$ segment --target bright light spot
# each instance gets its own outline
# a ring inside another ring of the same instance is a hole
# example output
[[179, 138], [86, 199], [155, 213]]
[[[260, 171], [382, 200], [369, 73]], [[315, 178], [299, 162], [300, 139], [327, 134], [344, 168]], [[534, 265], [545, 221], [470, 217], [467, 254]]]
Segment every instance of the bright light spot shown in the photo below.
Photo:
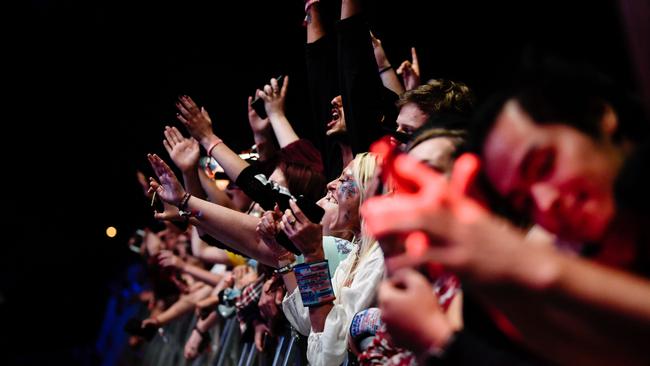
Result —
[[112, 238], [116, 236], [117, 232], [116, 228], [111, 226], [106, 229], [106, 235], [110, 238]]

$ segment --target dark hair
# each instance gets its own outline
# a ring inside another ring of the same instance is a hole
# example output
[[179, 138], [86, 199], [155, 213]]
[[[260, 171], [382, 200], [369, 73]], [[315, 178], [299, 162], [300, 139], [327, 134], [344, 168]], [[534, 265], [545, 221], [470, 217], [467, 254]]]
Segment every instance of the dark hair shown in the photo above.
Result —
[[602, 139], [600, 121], [607, 105], [612, 107], [618, 118], [618, 127], [613, 137], [615, 142], [630, 141], [637, 144], [647, 140], [649, 129], [642, 107], [638, 100], [630, 94], [620, 89], [612, 80], [587, 66], [578, 66], [554, 59], [544, 59], [540, 64], [520, 73], [515, 83], [509, 88], [493, 96], [477, 110], [470, 131], [470, 146], [476, 153], [481, 153], [485, 140], [491, 131], [504, 104], [510, 100], [516, 101], [532, 118], [536, 124], [553, 124], [562, 123], [577, 129], [596, 140]]
[[435, 138], [446, 138], [450, 140], [454, 147], [454, 150], [451, 157], [453, 161], [465, 151], [465, 147], [467, 136], [467, 131], [460, 129], [452, 129], [438, 128], [434, 126], [426, 125], [418, 129], [413, 135], [411, 140], [406, 147], [406, 152], [410, 151], [421, 143]]
[[[301, 195], [313, 202], [315, 202], [324, 196], [327, 182], [322, 170], [322, 163], [320, 157], [320, 153], [309, 143], [304, 140], [299, 140], [291, 144], [264, 161], [257, 161], [251, 164], [255, 167], [247, 173], [255, 175], [262, 172], [268, 179], [276, 168], [281, 170], [284, 176], [286, 183], [286, 187], [292, 195], [296, 198]], [[259, 196], [256, 202], [260, 203]], [[238, 182], [241, 177], [238, 177]]]
[[447, 112], [467, 114], [472, 112], [474, 104], [474, 97], [470, 89], [464, 83], [441, 79], [434, 79], [425, 84], [419, 86], [402, 94], [397, 102], [397, 107], [400, 108], [407, 104], [412, 103], [416, 105], [423, 112], [428, 115]]
[[326, 179], [322, 173], [315, 171], [308, 166], [300, 164], [290, 163], [280, 163], [279, 167], [284, 174], [287, 187], [293, 196], [298, 197], [296, 196], [302, 195], [307, 199], [313, 202], [317, 201], [325, 195]]
[[[618, 125], [613, 138], [615, 143], [631, 142], [638, 146], [644, 144], [649, 135], [649, 127], [641, 105], [635, 97], [619, 88], [611, 79], [587, 66], [572, 65], [566, 62], [551, 58], [544, 58], [538, 63], [519, 73], [515, 83], [510, 87], [492, 96], [476, 111], [470, 129], [469, 149], [481, 155], [485, 142], [506, 102], [512, 100], [516, 101], [535, 123], [542, 125], [560, 123], [572, 127], [596, 140], [602, 139], [601, 120], [607, 105], [611, 106], [618, 118]], [[496, 192], [482, 172], [479, 177], [479, 183], [488, 203], [494, 211], [524, 226], [528, 223], [527, 218], [517, 212], [502, 198]]]

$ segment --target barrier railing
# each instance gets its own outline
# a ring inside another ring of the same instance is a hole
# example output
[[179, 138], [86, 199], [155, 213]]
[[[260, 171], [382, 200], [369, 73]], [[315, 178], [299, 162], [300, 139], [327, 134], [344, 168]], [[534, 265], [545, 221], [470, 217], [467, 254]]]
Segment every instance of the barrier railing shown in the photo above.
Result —
[[219, 326], [215, 326], [211, 331], [212, 341], [207, 350], [193, 360], [186, 360], [183, 353], [185, 342], [189, 339], [196, 321], [196, 315], [188, 314], [161, 328], [157, 336], [145, 345], [139, 358], [142, 365], [149, 366], [254, 366], [300, 366], [307, 365], [305, 354], [306, 346], [306, 338], [299, 335], [293, 330], [288, 328], [278, 337], [274, 345], [269, 344], [263, 352], [258, 352], [253, 342], [243, 342], [237, 318], [232, 316], [223, 320]]

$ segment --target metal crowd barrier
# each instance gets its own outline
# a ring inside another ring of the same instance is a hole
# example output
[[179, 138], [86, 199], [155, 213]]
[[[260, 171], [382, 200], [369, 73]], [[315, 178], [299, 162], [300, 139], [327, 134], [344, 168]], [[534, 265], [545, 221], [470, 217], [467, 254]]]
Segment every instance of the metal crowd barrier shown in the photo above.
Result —
[[184, 356], [184, 347], [192, 332], [197, 319], [194, 314], [188, 314], [162, 328], [157, 336], [145, 345], [137, 358], [137, 364], [145, 366], [303, 366], [307, 365], [305, 353], [306, 349], [306, 338], [301, 336], [294, 330], [288, 328], [277, 339], [275, 344], [268, 344], [263, 352], [258, 352], [253, 342], [242, 342], [238, 319], [234, 315], [223, 320], [219, 326], [215, 326], [211, 331], [212, 341], [208, 350], [202, 353], [194, 360], [186, 360]]

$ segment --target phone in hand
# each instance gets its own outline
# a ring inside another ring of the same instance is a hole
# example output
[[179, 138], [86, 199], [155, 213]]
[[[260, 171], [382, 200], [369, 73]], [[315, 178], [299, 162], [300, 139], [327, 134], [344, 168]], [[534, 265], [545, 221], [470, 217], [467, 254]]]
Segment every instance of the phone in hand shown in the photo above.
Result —
[[[256, 95], [255, 94], [255, 98], [251, 104], [252, 107], [260, 117], [260, 118], [264, 119], [268, 117], [267, 113], [266, 112], [263, 99]], [[279, 75], [276, 79], [278, 83], [278, 87], [281, 88], [282, 86], [284, 75]]]
[[[309, 220], [314, 223], [320, 223], [325, 213], [324, 209], [319, 206], [314, 202], [305, 198], [304, 196], [300, 195], [296, 200], [296, 204]], [[302, 253], [285, 234], [284, 232], [280, 232], [276, 237], [277, 242], [286, 249], [297, 255], [303, 254]], [[287, 209], [290, 209], [289, 202], [290, 197], [283, 197], [276, 201], [281, 211], [283, 212]], [[285, 196], [281, 194], [277, 196]]]

